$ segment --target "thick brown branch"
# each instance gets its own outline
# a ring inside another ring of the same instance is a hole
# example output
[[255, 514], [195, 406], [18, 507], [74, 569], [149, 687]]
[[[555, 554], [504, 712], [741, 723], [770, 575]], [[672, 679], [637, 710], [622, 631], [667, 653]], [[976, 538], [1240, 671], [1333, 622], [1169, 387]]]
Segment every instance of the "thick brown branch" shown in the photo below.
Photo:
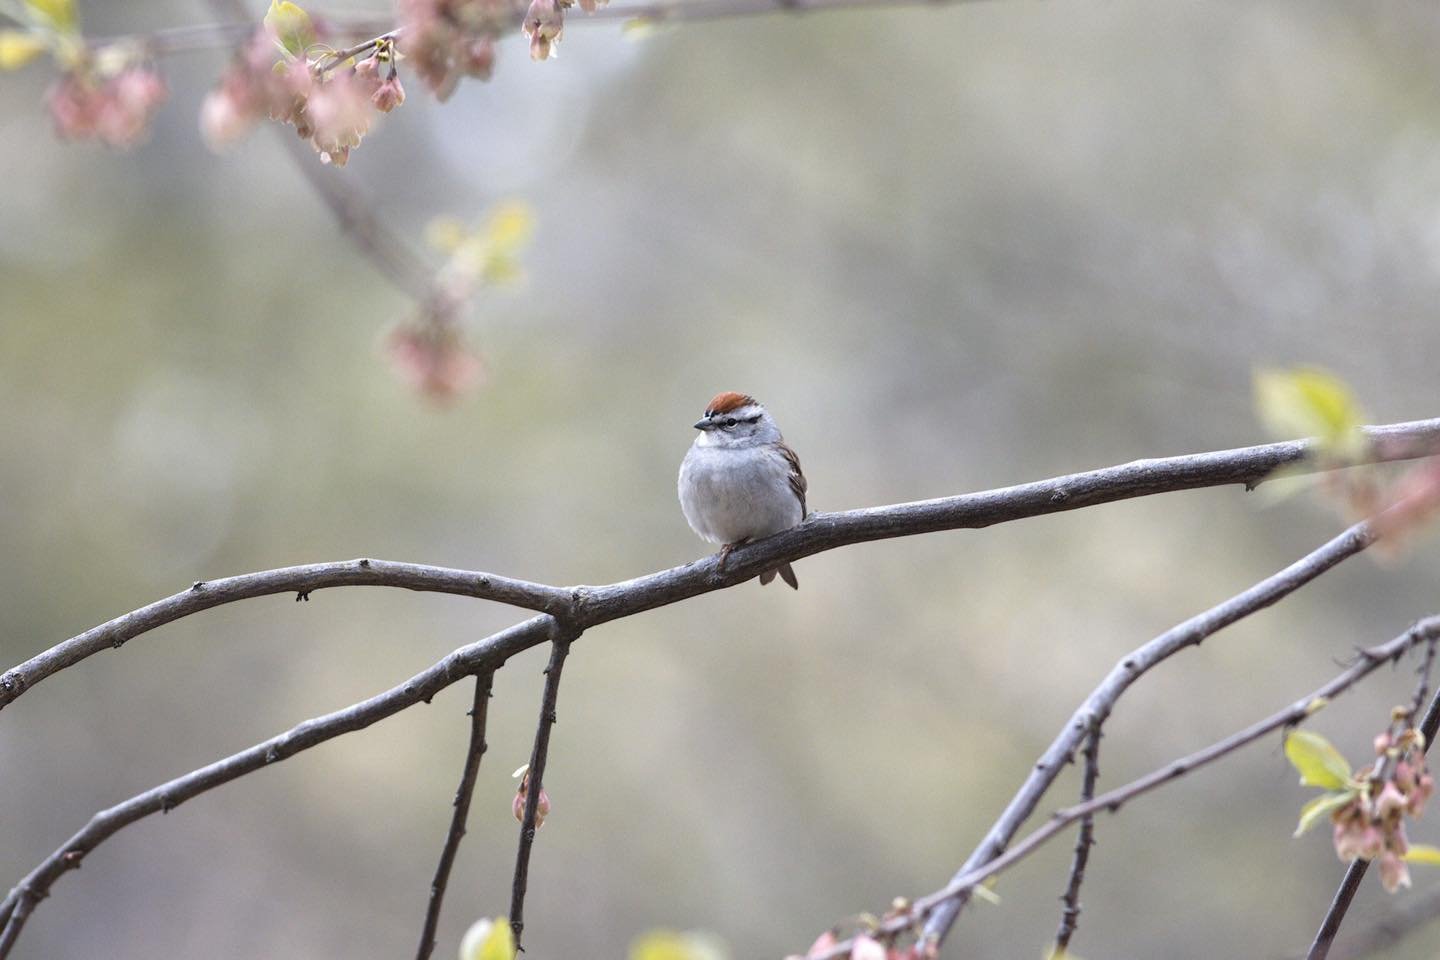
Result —
[[435, 936], [448, 881], [461, 841], [464, 835], [475, 784], [482, 758], [487, 748], [485, 737], [487, 710], [493, 684], [493, 670], [486, 670], [476, 676], [474, 699], [470, 713], [471, 719], [470, 737], [461, 779], [454, 798], [452, 818], [432, 883], [428, 906], [417, 953], [417, 960], [428, 960], [436, 944]]
[[[0, 676], [0, 709], [40, 680], [93, 654], [190, 613], [248, 597], [342, 585], [377, 585], [462, 594], [548, 612], [567, 611], [576, 597], [584, 603], [569, 619], [581, 629], [745, 582], [777, 564], [854, 543], [964, 528], [972, 529], [1131, 498], [1231, 484], [1256, 485], [1278, 467], [1302, 462], [1312, 445], [1307, 441], [1293, 441], [1193, 455], [1146, 460], [1015, 486], [952, 497], [834, 513], [814, 513], [796, 528], [734, 550], [722, 571], [713, 557], [610, 586], [566, 589], [475, 572], [374, 560], [284, 568], [213, 581], [123, 616], [66, 641]], [[1412, 459], [1440, 452], [1439, 418], [1369, 428], [1381, 460]]]
[[345, 586], [386, 586], [425, 592], [439, 592], [495, 601], [536, 611], [560, 612], [568, 608], [572, 596], [567, 590], [474, 571], [379, 560], [358, 560], [297, 566], [196, 583], [188, 589], [100, 625], [55, 646], [0, 675], [0, 709], [17, 698], [29, 688], [57, 672], [103, 650], [119, 647], [134, 637], [184, 617], [231, 602], [268, 595], [291, 593], [302, 599], [320, 589]]
[[[198, 610], [251, 596], [365, 583], [472, 595], [550, 611], [457, 651], [408, 682], [361, 703], [298, 726], [280, 736], [157, 787], [96, 815], [78, 834], [29, 873], [0, 905], [0, 958], [4, 957], [30, 912], [61, 874], [78, 866], [85, 855], [124, 826], [338, 735], [362, 728], [428, 698], [461, 677], [496, 668], [509, 656], [548, 640], [572, 639], [585, 628], [743, 582], [778, 564], [848, 544], [950, 529], [972, 528], [1150, 494], [1235, 483], [1256, 484], [1277, 467], [1303, 460], [1310, 444], [1298, 441], [1205, 454], [1145, 461], [998, 490], [909, 504], [812, 516], [797, 528], [734, 551], [723, 571], [714, 557], [609, 587], [562, 589], [468, 572], [371, 560], [290, 568], [195, 585], [190, 590], [112, 621], [53, 648], [0, 678], [0, 706], [14, 699], [31, 684], [93, 653]], [[1049, 750], [973, 859], [986, 867], [1018, 829], [1087, 731], [1100, 724], [1121, 692], [1155, 663], [1277, 600], [1373, 542], [1374, 534], [1362, 523], [1268, 580], [1160, 636], [1123, 661], [1089, 698]], [[1440, 419], [1371, 429], [1382, 458], [1404, 459], [1432, 454], [1440, 442]], [[970, 884], [932, 903], [931, 921], [948, 913], [947, 927]], [[540, 753], [533, 793], [537, 802], [544, 755]], [[977, 872], [977, 864], [967, 864], [958, 877]]]
[[[1337, 890], [1307, 953], [1307, 960], [1325, 960], [1357, 890], [1368, 869], [1369, 861], [1358, 859], [1348, 865]], [[1440, 729], [1440, 691], [1430, 701], [1420, 727], [1421, 732], [1424, 736], [1424, 749], [1426, 753]], [[1422, 689], [1424, 684], [1428, 678], [1422, 678]]]
[[522, 943], [524, 898], [527, 890], [530, 855], [537, 828], [537, 819], [551, 730], [555, 722], [559, 683], [573, 634], [558, 633], [553, 641], [550, 659], [546, 669], [541, 707], [526, 776], [528, 785], [524, 805], [512, 886], [512, 897], [509, 918], [517, 946]]

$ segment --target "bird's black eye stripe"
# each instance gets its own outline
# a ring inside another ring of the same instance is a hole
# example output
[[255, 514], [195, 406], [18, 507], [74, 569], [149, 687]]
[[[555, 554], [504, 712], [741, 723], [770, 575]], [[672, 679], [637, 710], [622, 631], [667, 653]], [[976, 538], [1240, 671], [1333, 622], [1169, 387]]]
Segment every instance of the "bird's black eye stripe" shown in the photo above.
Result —
[[743, 421], [746, 423], [753, 424], [758, 422], [761, 416], [757, 414], [757, 415], [747, 418]]

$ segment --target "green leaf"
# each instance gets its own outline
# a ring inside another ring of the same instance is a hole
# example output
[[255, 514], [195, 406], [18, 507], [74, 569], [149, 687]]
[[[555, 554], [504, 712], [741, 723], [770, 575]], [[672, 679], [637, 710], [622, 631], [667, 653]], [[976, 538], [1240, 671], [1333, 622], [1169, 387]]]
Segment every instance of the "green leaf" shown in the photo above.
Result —
[[1440, 848], [1422, 844], [1412, 844], [1409, 848], [1403, 859], [1409, 862], [1421, 863], [1431, 865], [1440, 865]]
[[642, 16], [625, 20], [621, 26], [621, 33], [625, 38], [635, 40], [646, 38], [658, 31], [658, 25], [655, 19]]
[[1364, 417], [1349, 386], [1332, 373], [1316, 367], [1302, 367], [1286, 370], [1262, 370], [1255, 374], [1254, 389], [1257, 414], [1270, 431], [1287, 439], [1298, 436], [1316, 438], [1325, 454], [1348, 461], [1362, 460], [1368, 444], [1361, 429]]
[[528, 205], [517, 201], [510, 201], [500, 205], [491, 212], [483, 229], [484, 242], [494, 254], [515, 254], [527, 244], [533, 232], [533, 215]]
[[1351, 773], [1349, 764], [1336, 748], [1323, 736], [1308, 731], [1300, 730], [1291, 733], [1285, 740], [1285, 753], [1287, 758], [1301, 775], [1300, 784], [1319, 787], [1329, 790], [1343, 790], [1347, 788]]
[[1351, 790], [1324, 793], [1307, 802], [1301, 809], [1298, 825], [1293, 835], [1297, 838], [1330, 814], [1350, 803], [1354, 798], [1356, 792]]
[[714, 936], [701, 932], [678, 932], [663, 930], [654, 930], [643, 935], [632, 944], [629, 954], [629, 960], [725, 960], [725, 951]]
[[7, 30], [0, 32], [0, 71], [9, 71], [19, 69], [33, 60], [47, 49], [46, 40], [35, 34], [23, 31]]
[[513, 932], [507, 918], [481, 919], [471, 926], [462, 939], [459, 951], [459, 960], [515, 960], [517, 952]]
[[294, 57], [304, 57], [306, 51], [316, 40], [316, 31], [308, 14], [298, 5], [288, 0], [272, 0], [264, 19], [264, 26], [274, 40]]
[[1001, 896], [993, 890], [998, 880], [997, 877], [992, 876], [983, 883], [970, 888], [972, 896], [981, 901], [998, 906], [1001, 902]]
[[25, 0], [26, 7], [47, 25], [58, 31], [68, 33], [77, 31], [78, 25], [78, 18], [73, 0]]

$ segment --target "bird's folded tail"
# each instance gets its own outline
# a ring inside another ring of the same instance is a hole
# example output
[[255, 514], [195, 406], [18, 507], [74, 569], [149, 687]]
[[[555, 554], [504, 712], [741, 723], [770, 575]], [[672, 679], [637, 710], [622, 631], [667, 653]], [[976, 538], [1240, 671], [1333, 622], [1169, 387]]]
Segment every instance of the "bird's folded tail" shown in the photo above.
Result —
[[762, 573], [759, 578], [762, 585], [767, 585], [772, 582], [777, 574], [793, 589], [798, 590], [798, 581], [792, 567], [789, 563], [785, 563], [776, 568]]

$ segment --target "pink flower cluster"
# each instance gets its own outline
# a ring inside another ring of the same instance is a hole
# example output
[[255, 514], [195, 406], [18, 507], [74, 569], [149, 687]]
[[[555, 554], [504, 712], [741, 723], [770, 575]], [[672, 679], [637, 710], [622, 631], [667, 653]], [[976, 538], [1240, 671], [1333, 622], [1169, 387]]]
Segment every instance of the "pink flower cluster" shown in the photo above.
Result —
[[131, 64], [106, 77], [99, 75], [87, 65], [64, 74], [48, 92], [47, 103], [58, 135], [67, 139], [95, 139], [114, 147], [130, 147], [144, 139], [154, 113], [167, 97], [167, 88], [160, 74], [150, 64]]
[[341, 63], [327, 69], [320, 66], [327, 58], [323, 56], [314, 63], [302, 58], [275, 61], [275, 48], [266, 31], [259, 30], [207, 97], [201, 111], [201, 131], [213, 149], [218, 149], [246, 135], [263, 116], [292, 125], [300, 137], [310, 141], [323, 162], [343, 166], [368, 131], [374, 111], [388, 112], [404, 102], [405, 94], [394, 65], [392, 45], [388, 39], [379, 40], [368, 56], [351, 67]]
[[[904, 947], [886, 943], [869, 933], [859, 933], [850, 942], [850, 949], [844, 956], [849, 960], [934, 960], [938, 955], [938, 947], [932, 943], [922, 944], [917, 942]], [[810, 960], [832, 956], [840, 943], [837, 933], [832, 929], [822, 934], [802, 957], [796, 955], [786, 960]]]
[[[451, 403], [472, 388], [483, 377], [484, 369], [481, 359], [468, 345], [459, 329], [449, 320], [422, 317], [394, 328], [387, 337], [385, 348], [392, 365], [406, 382], [428, 399], [440, 405]], [[548, 810], [548, 800], [542, 790], [542, 805]], [[525, 788], [523, 783], [520, 790], [522, 796]]]
[[1334, 846], [1338, 857], [1347, 862], [1358, 859], [1378, 862], [1383, 886], [1390, 892], [1411, 884], [1409, 870], [1404, 858], [1409, 849], [1404, 817], [1419, 818], [1434, 789], [1434, 781], [1426, 766], [1423, 734], [1410, 727], [1395, 735], [1387, 731], [1376, 738], [1375, 747], [1380, 759], [1368, 769], [1360, 771], [1356, 778], [1366, 784], [1350, 802], [1332, 813]]
[[449, 98], [463, 76], [489, 80], [494, 64], [496, 38], [513, 24], [512, 6], [505, 0], [399, 0], [401, 49], [416, 73], [438, 99], [443, 101]]
[[[527, 10], [522, 26], [522, 31], [530, 43], [530, 53], [533, 60], [544, 60], [557, 54], [556, 48], [563, 34], [564, 20], [563, 11], [574, 5], [577, 0], [532, 0]], [[604, 0], [578, 0], [579, 6], [587, 13], [593, 13]]]

